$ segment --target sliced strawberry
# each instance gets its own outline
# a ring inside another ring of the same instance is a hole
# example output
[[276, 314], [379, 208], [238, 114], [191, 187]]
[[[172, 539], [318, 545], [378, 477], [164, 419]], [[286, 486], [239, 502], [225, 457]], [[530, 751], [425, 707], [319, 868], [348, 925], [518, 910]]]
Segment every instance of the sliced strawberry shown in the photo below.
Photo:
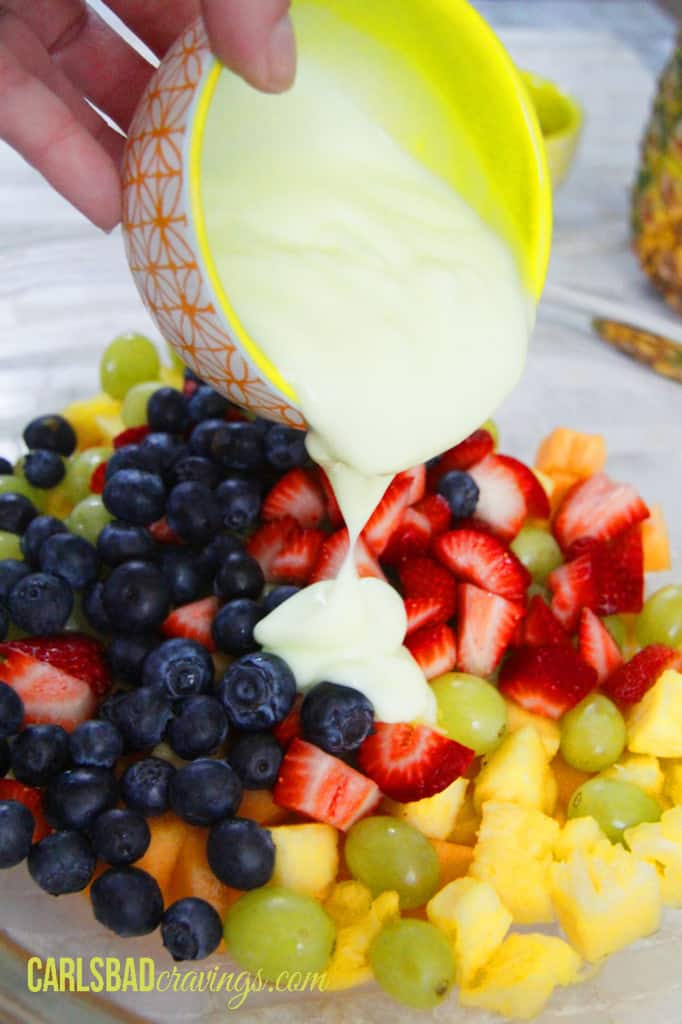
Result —
[[89, 487], [92, 494], [102, 494], [106, 480], [106, 461], [97, 466], [91, 476]]
[[525, 602], [526, 591], [531, 582], [531, 575], [516, 556], [498, 539], [481, 531], [472, 529], [452, 530], [436, 539], [433, 546], [433, 553], [453, 574], [458, 580], [471, 583], [515, 602]]
[[406, 470], [397, 475], [397, 479], [401, 480], [408, 480], [411, 485], [408, 495], [408, 504], [413, 505], [424, 497], [426, 489], [426, 466], [422, 463], [414, 467]]
[[540, 519], [549, 519], [551, 512], [549, 499], [544, 489], [532, 470], [523, 463], [512, 457], [504, 455], [497, 455], [496, 458], [503, 464], [509, 468], [514, 475], [525, 497], [528, 515]]
[[271, 521], [291, 517], [303, 528], [319, 527], [326, 515], [326, 503], [314, 471], [298, 467], [289, 471], [273, 486], [264, 499], [261, 514], [264, 521]]
[[407, 626], [406, 635], [409, 636], [424, 627], [440, 624], [446, 621], [443, 604], [440, 598], [434, 597], [419, 597], [417, 598], [406, 598], [404, 602], [407, 618]]
[[520, 637], [520, 645], [530, 647], [571, 645], [571, 641], [568, 633], [563, 627], [543, 598], [539, 595], [534, 595], [529, 604], [526, 616], [521, 626]]
[[247, 543], [246, 549], [259, 563], [266, 579], [271, 580], [272, 567], [276, 558], [281, 552], [289, 538], [298, 527], [296, 522], [291, 516], [286, 518], [262, 525], [252, 534]]
[[397, 528], [392, 535], [382, 555], [382, 561], [390, 565], [396, 565], [405, 559], [425, 554], [430, 546], [432, 534], [431, 525], [427, 517], [409, 506], [404, 512], [401, 520]]
[[301, 694], [298, 694], [292, 707], [284, 719], [275, 726], [272, 731], [275, 738], [285, 750], [293, 740], [301, 735], [300, 711], [303, 698]]
[[448, 625], [442, 624], [424, 626], [406, 637], [405, 645], [419, 665], [428, 681], [454, 669], [457, 661], [457, 653], [455, 635], [452, 629]]
[[116, 449], [139, 443], [147, 437], [150, 432], [150, 428], [147, 424], [126, 429], [114, 437], [112, 446]]
[[162, 626], [162, 632], [167, 637], [178, 637], [195, 640], [205, 646], [209, 651], [214, 652], [216, 648], [213, 640], [211, 627], [218, 610], [218, 600], [214, 597], [208, 597], [177, 608], [169, 614]]
[[566, 550], [577, 540], [583, 537], [589, 537], [607, 541], [649, 517], [649, 510], [632, 485], [614, 483], [605, 473], [599, 473], [574, 485], [565, 496], [554, 521], [554, 533], [562, 549]]
[[488, 431], [479, 429], [457, 445], [446, 451], [428, 471], [428, 485], [431, 490], [435, 489], [441, 477], [450, 470], [467, 471], [477, 464], [494, 451], [494, 440]]
[[160, 544], [172, 544], [174, 545], [183, 544], [184, 542], [168, 523], [166, 516], [151, 524], [148, 529], [154, 540]]
[[514, 539], [520, 530], [527, 513], [527, 504], [524, 490], [519, 482], [517, 472], [502, 457], [491, 454], [472, 468], [469, 472], [479, 488], [480, 493], [475, 515], [476, 520], [481, 522], [491, 529], [496, 535], [507, 541]]
[[111, 678], [104, 647], [97, 639], [84, 633], [70, 632], [63, 634], [27, 638], [6, 643], [0, 647], [0, 652], [9, 649], [22, 652], [38, 660], [46, 663], [88, 684], [96, 697], [101, 698], [107, 693], [111, 685]]
[[599, 617], [588, 608], [584, 608], [581, 616], [578, 634], [578, 652], [583, 661], [593, 667], [597, 673], [599, 683], [603, 683], [623, 662], [622, 654], [617, 644]]
[[377, 785], [344, 762], [302, 739], [296, 737], [290, 744], [282, 761], [278, 779], [273, 790], [274, 801], [280, 806], [345, 831], [351, 827], [355, 822], [375, 809], [381, 798], [381, 793]]
[[82, 679], [77, 678], [8, 644], [0, 644], [0, 672], [2, 679], [16, 691], [24, 704], [26, 724], [57, 724], [70, 731], [93, 715], [97, 706], [97, 699], [91, 686]]
[[583, 537], [572, 543], [565, 553], [565, 561], [572, 561], [586, 554], [592, 555], [604, 547], [604, 542], [595, 538]]
[[[344, 563], [348, 552], [349, 540], [348, 531], [345, 527], [328, 536], [321, 548], [318, 559], [310, 578], [311, 583], [336, 578]], [[355, 552], [356, 571], [360, 577], [373, 577], [381, 579], [386, 579], [379, 564], [361, 536], [356, 543]]]
[[362, 532], [362, 536], [370, 549], [376, 556], [381, 556], [398, 526], [409, 503], [409, 496], [413, 483], [408, 479], [401, 479], [397, 477], [390, 483], [379, 504], [372, 514]]
[[230, 405], [225, 416], [225, 420], [229, 422], [249, 422], [249, 417], [243, 410], [236, 406]]
[[439, 494], [428, 494], [414, 505], [414, 510], [425, 516], [429, 521], [431, 528], [432, 535], [436, 537], [445, 532], [450, 528], [452, 520], [452, 516], [450, 508], [446, 499]]
[[344, 525], [343, 517], [330, 481], [325, 471], [322, 467], [317, 467], [317, 480], [324, 495], [326, 510], [326, 517], [334, 530]]
[[511, 653], [500, 671], [499, 690], [529, 711], [554, 719], [558, 719], [577, 704], [597, 686], [597, 672], [591, 665], [587, 665], [572, 648], [561, 646], [521, 648]]
[[488, 592], [470, 584], [460, 584], [458, 594], [459, 611], [457, 636], [458, 666], [464, 672], [483, 677], [490, 675], [496, 668], [513, 638], [516, 630], [525, 613], [525, 608], [502, 597]]
[[297, 526], [285, 541], [284, 545], [273, 561], [269, 579], [276, 583], [302, 585], [307, 583], [317, 562], [321, 548], [326, 536], [323, 531], [316, 529], [304, 529]]
[[456, 609], [457, 593], [457, 584], [451, 574], [432, 558], [428, 557], [417, 557], [405, 561], [399, 566], [398, 571], [402, 592], [405, 598], [439, 598], [443, 605], [443, 611], [446, 621], [452, 617]]
[[644, 562], [643, 545], [640, 526], [636, 526], [615, 538], [611, 543], [594, 550], [592, 556], [598, 595], [596, 610], [600, 615], [627, 613], [637, 614], [642, 610], [644, 599]]
[[362, 771], [376, 782], [386, 796], [400, 802], [411, 802], [432, 796], [448, 787], [454, 780], [464, 774], [473, 760], [474, 751], [450, 739], [427, 726], [403, 723], [391, 724], [376, 721], [374, 731], [362, 744], [358, 753], [358, 763]]
[[657, 681], [663, 672], [670, 668], [678, 669], [682, 660], [682, 654], [664, 645], [650, 645], [639, 651], [632, 659], [615, 670], [603, 685], [602, 692], [620, 705], [628, 706], [639, 702]]
[[23, 804], [32, 813], [34, 820], [33, 842], [37, 843], [48, 835], [52, 831], [44, 816], [41, 790], [28, 786], [14, 779], [0, 779], [0, 801], [13, 800]]
[[548, 577], [548, 584], [553, 594], [551, 606], [553, 613], [562, 625], [571, 633], [576, 629], [583, 607], [595, 609], [598, 603], [598, 595], [592, 556], [589, 552], [555, 569]]

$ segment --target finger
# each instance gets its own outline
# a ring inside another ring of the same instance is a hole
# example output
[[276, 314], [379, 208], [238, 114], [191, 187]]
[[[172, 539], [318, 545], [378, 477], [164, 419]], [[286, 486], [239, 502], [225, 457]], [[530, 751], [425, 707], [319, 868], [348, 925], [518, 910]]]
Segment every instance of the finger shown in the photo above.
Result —
[[159, 57], [163, 56], [171, 45], [200, 14], [199, 0], [126, 0], [105, 0], [106, 5]]
[[118, 169], [102, 147], [64, 102], [43, 83], [26, 71], [8, 49], [0, 42], [0, 136], [42, 174], [50, 184], [99, 227], [110, 231], [120, 219], [121, 200]]
[[202, 0], [203, 13], [213, 48], [220, 59], [254, 86], [267, 92], [280, 92], [290, 87], [295, 76], [296, 66], [296, 50], [293, 29], [289, 14], [290, 0]]

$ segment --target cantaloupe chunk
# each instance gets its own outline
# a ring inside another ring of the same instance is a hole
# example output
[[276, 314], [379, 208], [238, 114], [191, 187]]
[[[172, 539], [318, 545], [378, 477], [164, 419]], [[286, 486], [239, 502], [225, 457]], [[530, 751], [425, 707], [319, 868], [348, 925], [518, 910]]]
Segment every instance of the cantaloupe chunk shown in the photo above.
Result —
[[264, 789], [262, 790], [245, 790], [237, 813], [241, 817], [253, 820], [259, 824], [266, 826], [279, 824], [287, 820], [290, 816], [288, 811], [274, 803], [271, 791]]
[[644, 568], [646, 572], [668, 571], [671, 567], [670, 545], [668, 531], [661, 505], [653, 505], [650, 510], [650, 518], [642, 523], [641, 527], [644, 557]]
[[552, 477], [557, 473], [569, 474], [579, 479], [583, 479], [602, 471], [605, 467], [607, 454], [605, 439], [602, 435], [590, 435], [567, 428], [557, 428], [542, 441], [538, 450], [535, 463], [535, 468]]
[[438, 857], [440, 868], [440, 888], [451, 882], [466, 875], [473, 859], [474, 852], [473, 847], [438, 839], [429, 839]]
[[170, 902], [169, 895], [172, 879], [185, 841], [193, 828], [171, 812], [158, 817], [148, 819], [151, 836], [150, 845], [142, 858], [135, 862], [135, 866], [148, 872], [155, 878], [162, 892], [166, 905]]
[[203, 899], [214, 907], [222, 919], [228, 908], [242, 895], [241, 891], [224, 885], [212, 872], [206, 856], [206, 845], [209, 829], [187, 826], [187, 831], [168, 886], [167, 904], [183, 898], [192, 897]]

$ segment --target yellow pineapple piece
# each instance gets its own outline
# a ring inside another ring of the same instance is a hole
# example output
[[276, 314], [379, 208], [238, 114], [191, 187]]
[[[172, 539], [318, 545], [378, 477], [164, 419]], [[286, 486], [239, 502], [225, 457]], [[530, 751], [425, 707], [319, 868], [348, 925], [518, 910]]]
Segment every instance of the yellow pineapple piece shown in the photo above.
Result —
[[70, 499], [66, 486], [63, 482], [46, 492], [45, 501], [45, 510], [46, 514], [51, 515], [63, 520], [67, 518], [74, 506], [74, 502]]
[[498, 748], [488, 756], [482, 769], [475, 781], [474, 796], [474, 807], [479, 808], [487, 801], [492, 800], [517, 804], [544, 810], [546, 793], [550, 777], [547, 752], [539, 734], [533, 726], [525, 726], [507, 735]]
[[632, 708], [627, 716], [628, 746], [629, 750], [634, 753], [674, 758], [682, 757], [682, 674], [672, 670], [666, 670], [639, 703]]
[[182, 392], [184, 382], [183, 373], [178, 367], [161, 365], [159, 377], [163, 384]]
[[556, 484], [551, 476], [538, 469], [534, 469], [533, 472], [535, 476], [543, 488], [550, 502], [556, 489]]
[[552, 719], [528, 711], [514, 701], [507, 701], [507, 733], [514, 732], [526, 726], [531, 725], [536, 729], [545, 747], [549, 761], [558, 753], [560, 744], [561, 732], [559, 724]]
[[428, 903], [426, 909], [428, 920], [446, 934], [452, 943], [456, 967], [457, 984], [464, 984], [481, 968], [485, 965], [503, 941], [512, 923], [512, 915], [502, 904], [496, 891], [490, 884], [468, 877], [453, 881], [440, 890]]
[[661, 898], [658, 876], [654, 868], [623, 848], [604, 839], [596, 844], [589, 852], [577, 850], [568, 860], [554, 864], [551, 870], [552, 897], [558, 919], [569, 940], [585, 959], [594, 962], [657, 930], [660, 924]]
[[446, 839], [452, 831], [464, 800], [469, 782], [466, 778], [459, 778], [439, 793], [431, 797], [416, 801], [401, 804], [390, 800], [384, 800], [382, 808], [395, 817], [403, 819], [416, 828], [429, 838]]
[[318, 899], [325, 899], [339, 871], [338, 831], [328, 824], [304, 824], [274, 826], [269, 830], [275, 845], [275, 862], [272, 880], [274, 884], [283, 886]]
[[373, 976], [368, 957], [370, 946], [385, 925], [399, 917], [399, 898], [397, 892], [387, 891], [378, 896], [372, 903], [367, 913], [359, 920], [338, 929], [334, 951], [326, 972], [326, 990], [333, 991], [360, 985], [370, 980]]
[[590, 852], [601, 841], [605, 838], [604, 834], [594, 818], [587, 816], [568, 820], [562, 828], [554, 847], [554, 855], [557, 860], [569, 860], [576, 851]]
[[555, 920], [550, 891], [550, 870], [553, 860], [552, 853], [561, 829], [555, 820], [536, 809], [511, 803], [488, 801], [483, 806], [482, 822], [470, 872], [471, 876], [490, 883], [496, 890], [502, 902], [512, 914], [515, 922], [521, 924], [543, 923]]
[[682, 805], [682, 760], [670, 760], [665, 766], [664, 773], [663, 796], [666, 799], [674, 806]]
[[81, 450], [110, 443], [110, 437], [103, 434], [99, 419], [103, 418], [108, 419], [120, 417], [121, 402], [103, 393], [90, 398], [73, 402], [62, 411], [62, 415], [72, 424], [77, 436], [77, 448]]
[[479, 811], [474, 807], [472, 787], [469, 787], [463, 800], [452, 830], [448, 837], [448, 841], [463, 845], [473, 846], [476, 842], [478, 831], [480, 827], [481, 819]]
[[126, 429], [125, 425], [119, 415], [106, 416], [102, 415], [95, 418], [95, 423], [101, 439], [96, 443], [99, 445], [111, 445], [116, 437]]
[[662, 900], [667, 906], [682, 907], [682, 807], [674, 807], [664, 813], [658, 823], [644, 823], [626, 830], [624, 834], [625, 841], [635, 856], [649, 863], [656, 869], [659, 876]]
[[660, 800], [663, 793], [664, 781], [664, 774], [657, 757], [650, 755], [625, 754], [620, 760], [601, 772], [598, 777], [630, 782], [636, 785], [655, 799]]
[[353, 880], [346, 880], [335, 884], [324, 903], [324, 907], [339, 928], [358, 922], [369, 912], [372, 902], [371, 890], [360, 882]]
[[461, 1005], [484, 1009], [512, 1019], [531, 1019], [543, 1009], [556, 986], [566, 986], [577, 982], [581, 963], [580, 956], [564, 941], [556, 937], [540, 934], [510, 934], [489, 961], [468, 984], [462, 986], [459, 993]]

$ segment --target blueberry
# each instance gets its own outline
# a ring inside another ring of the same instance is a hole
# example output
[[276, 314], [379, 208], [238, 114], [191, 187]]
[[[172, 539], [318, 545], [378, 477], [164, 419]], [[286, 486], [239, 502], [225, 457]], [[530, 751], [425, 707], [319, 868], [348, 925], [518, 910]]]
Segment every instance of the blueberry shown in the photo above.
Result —
[[211, 568], [211, 575], [214, 576], [222, 562], [235, 553], [242, 554], [245, 550], [243, 540], [229, 534], [217, 534], [204, 548], [202, 554], [202, 561]]
[[167, 504], [167, 517], [169, 525], [182, 539], [190, 543], [204, 543], [211, 539], [220, 528], [221, 522], [220, 509], [213, 492], [203, 484], [195, 482], [186, 482], [176, 485], [170, 492]]
[[3, 457], [0, 457], [0, 475], [13, 475], [14, 471], [12, 464], [10, 461]]
[[65, 465], [60, 455], [53, 451], [42, 449], [37, 449], [28, 453], [24, 461], [23, 472], [26, 479], [30, 484], [38, 488], [49, 489], [56, 487], [65, 476]]
[[202, 555], [185, 546], [168, 546], [161, 551], [160, 568], [169, 586], [172, 603], [179, 606], [191, 603], [208, 594], [213, 574], [211, 566]]
[[66, 581], [73, 590], [81, 590], [95, 582], [98, 573], [99, 561], [94, 546], [82, 537], [66, 533], [56, 533], [47, 538], [42, 545], [40, 553], [40, 568], [45, 573], [50, 573]]
[[455, 519], [469, 518], [474, 515], [478, 503], [480, 491], [475, 481], [468, 473], [456, 470], [451, 470], [443, 475], [439, 480], [437, 488], [439, 494], [445, 498]]
[[149, 847], [151, 834], [145, 818], [137, 812], [127, 809], [111, 809], [102, 813], [93, 823], [90, 830], [90, 836], [94, 851], [98, 858], [112, 865], [126, 865], [140, 859]]
[[136, 559], [146, 560], [152, 558], [155, 552], [155, 544], [152, 536], [146, 528], [140, 525], [115, 520], [104, 526], [97, 539], [97, 552], [102, 561], [111, 566], [116, 566], [124, 562]]
[[154, 634], [149, 633], [131, 634], [124, 634], [118, 633], [111, 637], [107, 651], [107, 658], [111, 671], [115, 678], [137, 685], [141, 682], [143, 663], [147, 656], [159, 644], [159, 638]]
[[271, 728], [286, 717], [294, 702], [296, 694], [296, 683], [293, 673], [285, 661], [277, 655], [258, 651], [241, 657], [229, 666], [218, 688], [218, 695], [226, 709], [229, 719], [236, 727], [245, 731], [258, 731]]
[[152, 451], [144, 451], [138, 444], [122, 446], [114, 452], [106, 463], [105, 479], [108, 481], [123, 470], [133, 469], [156, 474], [158, 464], [156, 454]]
[[166, 696], [158, 690], [147, 687], [141, 687], [125, 695], [114, 707], [112, 720], [122, 734], [125, 744], [132, 750], [142, 750], [156, 746], [162, 740], [166, 727], [172, 716], [172, 708]]
[[273, 588], [263, 599], [262, 606], [265, 614], [268, 614], [299, 592], [300, 588], [292, 585], [284, 585]]
[[4, 778], [10, 769], [11, 765], [11, 759], [10, 746], [8, 740], [0, 737], [0, 778]]
[[264, 443], [265, 457], [269, 464], [278, 470], [285, 471], [304, 465], [308, 460], [308, 454], [305, 446], [306, 432], [280, 424], [272, 424], [265, 434]]
[[102, 581], [97, 581], [85, 590], [82, 597], [81, 607], [87, 621], [97, 632], [108, 633], [112, 630], [112, 623], [104, 605], [104, 585]]
[[127, 806], [148, 817], [160, 815], [169, 808], [169, 787], [176, 770], [170, 762], [157, 757], [151, 756], [132, 764], [123, 774], [120, 785], [122, 797]]
[[19, 730], [24, 718], [24, 708], [23, 701], [13, 688], [4, 682], [0, 681], [0, 737], [5, 738], [15, 735]]
[[109, 722], [115, 725], [115, 716], [117, 706], [126, 695], [126, 691], [118, 690], [109, 693], [101, 702], [97, 710], [98, 720]]
[[196, 641], [176, 638], [165, 641], [149, 654], [144, 664], [142, 679], [143, 686], [160, 686], [170, 698], [174, 699], [207, 692], [212, 687], [214, 676], [214, 665], [211, 655], [205, 647]]
[[197, 482], [203, 484], [211, 489], [215, 488], [220, 478], [218, 467], [209, 459], [198, 455], [186, 455], [173, 464], [170, 480], [171, 485], [186, 482]]
[[76, 727], [69, 737], [69, 745], [71, 760], [74, 765], [101, 768], [113, 768], [123, 753], [123, 741], [120, 733], [113, 723], [102, 720], [89, 720]]
[[264, 574], [258, 561], [246, 551], [242, 551], [227, 556], [219, 566], [215, 579], [215, 590], [218, 596], [225, 600], [230, 600], [241, 597], [256, 599], [261, 595], [265, 584]]
[[48, 414], [34, 419], [27, 425], [23, 433], [23, 439], [28, 449], [44, 449], [55, 452], [63, 456], [69, 456], [74, 452], [77, 444], [76, 434], [72, 426], [63, 416], [56, 414]]
[[212, 624], [212, 634], [214, 642], [218, 650], [236, 656], [251, 653], [259, 648], [254, 636], [255, 625], [264, 617], [264, 609], [255, 601], [245, 598], [239, 598], [224, 605], [218, 612]]
[[140, 449], [144, 456], [153, 460], [155, 471], [165, 480], [171, 477], [175, 463], [186, 454], [187, 450], [183, 442], [169, 433], [163, 432], [152, 432], [140, 444]]
[[16, 738], [11, 748], [12, 768], [17, 780], [27, 785], [40, 787], [46, 785], [52, 777], [60, 773], [67, 764], [69, 756], [69, 741], [67, 732], [60, 726], [49, 724], [28, 725]]
[[117, 784], [113, 772], [107, 769], [92, 767], [78, 767], [60, 773], [50, 780], [44, 793], [43, 802], [46, 819], [54, 828], [83, 830], [87, 829], [99, 814], [115, 805], [117, 798]]
[[256, 888], [266, 885], [273, 875], [275, 856], [275, 846], [269, 831], [251, 820], [236, 817], [214, 825], [209, 834], [206, 851], [209, 864], [216, 877], [225, 884], [244, 890]]
[[147, 421], [152, 431], [166, 431], [172, 434], [181, 434], [184, 430], [188, 421], [187, 402], [182, 393], [171, 387], [163, 387], [154, 392], [150, 397], [147, 404]]
[[270, 733], [250, 733], [240, 737], [231, 748], [228, 760], [239, 776], [245, 789], [259, 789], [272, 788], [276, 782], [283, 755], [282, 747]]
[[12, 492], [0, 493], [0, 530], [17, 534], [22, 534], [27, 528], [30, 523], [37, 515], [37, 511], [31, 501], [24, 495]]
[[237, 532], [245, 532], [256, 523], [260, 512], [261, 504], [261, 486], [258, 480], [254, 478], [247, 479], [239, 476], [229, 476], [221, 482], [216, 491], [216, 497], [219, 504], [222, 517], [222, 523], [225, 528]]
[[122, 469], [106, 481], [102, 496], [105, 507], [115, 517], [129, 523], [140, 525], [147, 525], [160, 519], [164, 514], [166, 502], [165, 488], [161, 477], [156, 474], [137, 469]]
[[170, 780], [169, 791], [169, 801], [171, 809], [180, 817], [191, 825], [207, 826], [234, 814], [240, 804], [242, 795], [242, 784], [232, 767], [224, 761], [204, 758], [196, 760], [177, 770]]
[[230, 407], [230, 402], [208, 385], [199, 386], [187, 403], [187, 412], [191, 421], [197, 423], [218, 418], [223, 419]]
[[212, 457], [212, 445], [215, 434], [219, 430], [225, 425], [224, 419], [210, 419], [198, 423], [191, 433], [189, 441], [189, 449], [193, 454], [205, 457]]
[[12, 559], [8, 558], [0, 560], [0, 603], [6, 603], [10, 592], [18, 581], [22, 579], [30, 573], [30, 568], [25, 562], [18, 559]]
[[228, 731], [228, 723], [226, 714], [222, 705], [214, 696], [200, 695], [187, 698], [183, 700], [167, 730], [166, 740], [177, 755], [186, 760], [190, 760], [213, 753], [226, 738]]
[[96, 858], [90, 842], [82, 833], [72, 830], [65, 830], [52, 833], [32, 847], [28, 855], [28, 869], [31, 876], [38, 886], [50, 894], [54, 896], [82, 891], [89, 883], [93, 875], [96, 864]]
[[185, 365], [183, 377], [184, 381], [197, 386], [197, 387], [202, 385], [205, 383], [201, 377], [188, 367]]
[[208, 957], [216, 950], [222, 938], [223, 928], [221, 919], [214, 907], [203, 899], [188, 897], [172, 903], [165, 912], [161, 922], [161, 932], [163, 944], [172, 956], [175, 961], [198, 960]]
[[243, 472], [257, 470], [263, 465], [263, 439], [257, 426], [253, 422], [247, 421], [224, 422], [214, 433], [211, 439], [210, 446], [211, 455], [219, 465], [225, 469]]
[[157, 928], [163, 915], [163, 898], [157, 882], [148, 872], [131, 866], [109, 867], [91, 886], [91, 901], [95, 918], [104, 926], [122, 937], [131, 937], [149, 934]]
[[160, 626], [170, 611], [170, 592], [165, 579], [159, 568], [148, 562], [134, 560], [123, 564], [115, 568], [105, 582], [103, 598], [106, 612], [119, 630], [140, 633], [151, 631]]
[[45, 635], [61, 631], [71, 615], [74, 599], [72, 590], [66, 581], [59, 577], [44, 573], [31, 573], [19, 581], [11, 590], [8, 600], [8, 608], [13, 622], [30, 635]]
[[0, 805], [0, 869], [10, 868], [18, 864], [26, 858], [31, 848], [35, 822], [33, 815], [29, 809], [20, 802], [12, 800], [1, 800]]
[[39, 565], [41, 546], [46, 539], [55, 534], [69, 532], [64, 522], [53, 516], [47, 515], [39, 515], [31, 521], [21, 539], [21, 549], [27, 562], [35, 568]]
[[373, 704], [359, 691], [351, 687], [330, 682], [320, 682], [306, 694], [301, 707], [301, 728], [305, 739], [334, 755], [344, 755], [356, 750], [372, 731], [374, 716]]

